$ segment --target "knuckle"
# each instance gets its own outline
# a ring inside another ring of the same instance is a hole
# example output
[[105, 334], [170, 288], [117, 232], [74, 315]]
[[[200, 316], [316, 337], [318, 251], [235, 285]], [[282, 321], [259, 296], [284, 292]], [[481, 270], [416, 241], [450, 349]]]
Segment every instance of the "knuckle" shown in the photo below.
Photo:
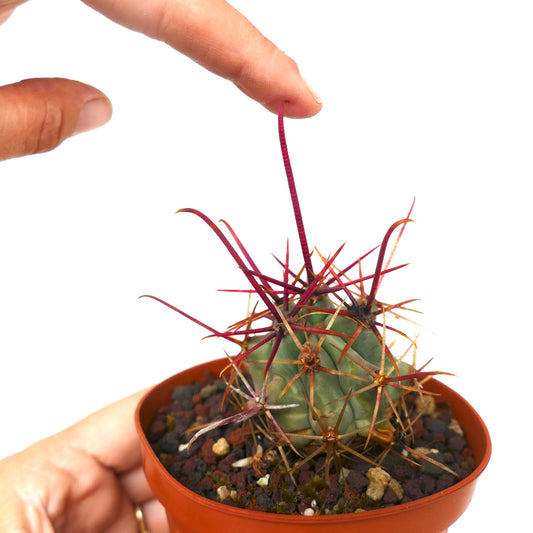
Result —
[[154, 27], [150, 33], [153, 33], [156, 39], [163, 40], [161, 41], [167, 42], [168, 36], [172, 31], [171, 30], [174, 25], [174, 21], [168, 5], [166, 2], [162, 2], [159, 8], [154, 13]]
[[64, 112], [58, 107], [48, 102], [47, 101], [42, 112], [42, 118], [40, 128], [36, 130], [30, 139], [29, 153], [40, 153], [52, 150], [60, 144], [64, 138]]

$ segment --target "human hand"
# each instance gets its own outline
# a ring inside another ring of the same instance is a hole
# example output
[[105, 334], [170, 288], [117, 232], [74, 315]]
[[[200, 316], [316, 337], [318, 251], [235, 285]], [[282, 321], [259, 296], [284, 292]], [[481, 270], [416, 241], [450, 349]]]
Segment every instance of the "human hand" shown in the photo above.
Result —
[[141, 451], [134, 425], [134, 410], [143, 395], [142, 391], [99, 411], [64, 431], [37, 443], [23, 451], [0, 461], [0, 531], [12, 533], [30, 533], [61, 532], [137, 533], [138, 527], [134, 510], [135, 506], [140, 504], [149, 533], [168, 533], [168, 526], [163, 507], [154, 499], [143, 472], [141, 462]]
[[[321, 110], [321, 100], [300, 75], [296, 63], [282, 52], [237, 11], [223, 0], [84, 0], [86, 4], [123, 26], [165, 42], [212, 72], [233, 82], [238, 88], [276, 114], [283, 103], [285, 116], [296, 118], [310, 117]], [[68, 137], [101, 126], [110, 119], [112, 111], [111, 103], [103, 93], [92, 87], [77, 81], [55, 78], [27, 80], [0, 88], [0, 160], [51, 150]], [[12, 11], [27, 0], [0, 0], [0, 24], [8, 18]]]

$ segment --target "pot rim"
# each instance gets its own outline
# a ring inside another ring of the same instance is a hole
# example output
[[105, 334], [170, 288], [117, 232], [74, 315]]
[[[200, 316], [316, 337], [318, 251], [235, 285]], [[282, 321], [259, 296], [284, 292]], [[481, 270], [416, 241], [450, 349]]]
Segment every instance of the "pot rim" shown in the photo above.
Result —
[[491, 457], [492, 447], [490, 436], [484, 421], [468, 401], [451, 388], [434, 378], [426, 382], [426, 388], [432, 389], [437, 388], [439, 392], [447, 397], [454, 396], [464, 403], [481, 428], [480, 432], [475, 435], [469, 435], [469, 439], [475, 438], [484, 442], [482, 455], [477, 466], [472, 473], [462, 480], [449, 487], [434, 494], [413, 501], [395, 505], [386, 508], [371, 510], [359, 513], [345, 513], [341, 514], [312, 516], [276, 514], [233, 507], [209, 499], [197, 494], [175, 479], [162, 464], [150, 445], [147, 439], [141, 423], [141, 411], [148, 397], [157, 389], [164, 386], [175, 379], [177, 375], [187, 371], [191, 372], [202, 369], [207, 365], [224, 367], [227, 363], [227, 359], [222, 358], [208, 361], [183, 370], [150, 388], [143, 396], [137, 406], [135, 413], [135, 424], [139, 438], [143, 441], [145, 450], [157, 463], [159, 467], [159, 472], [172, 487], [185, 495], [190, 499], [206, 507], [231, 515], [250, 518], [256, 516], [264, 521], [281, 522], [299, 522], [303, 520], [309, 520], [326, 523], [335, 523], [348, 521], [367, 520], [379, 516], [384, 517], [402, 513], [413, 508], [419, 508], [432, 505], [459, 492], [478, 478], [485, 469]]

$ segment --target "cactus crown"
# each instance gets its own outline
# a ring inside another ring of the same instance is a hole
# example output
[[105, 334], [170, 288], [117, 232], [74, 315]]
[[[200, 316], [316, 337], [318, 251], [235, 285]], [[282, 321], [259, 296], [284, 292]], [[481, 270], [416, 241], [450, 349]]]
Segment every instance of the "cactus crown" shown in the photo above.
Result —
[[[407, 392], [417, 391], [423, 394], [423, 381], [440, 372], [427, 372], [415, 368], [416, 341], [386, 322], [394, 322], [404, 314], [413, 300], [407, 300], [394, 304], [385, 304], [377, 299], [378, 290], [385, 275], [407, 265], [390, 266], [393, 254], [411, 214], [391, 225], [379, 246], [342, 268], [334, 265], [343, 246], [329, 257], [324, 257], [316, 249], [314, 255], [320, 258], [320, 268], [314, 267], [307, 240], [285, 138], [282, 110], [278, 118], [279, 137], [304, 265], [297, 270], [290, 269], [288, 246], [284, 261], [278, 259], [282, 274], [278, 279], [262, 273], [228, 223], [223, 223], [229, 236], [202, 212], [189, 208], [179, 210], [199, 216], [215, 233], [242, 271], [262, 307], [256, 306], [245, 318], [224, 331], [218, 331], [159, 298], [150, 296], [205, 328], [214, 336], [232, 341], [239, 347], [238, 354], [230, 358], [224, 372], [227, 383], [227, 395], [232, 394], [241, 408], [235, 415], [211, 423], [198, 431], [191, 441], [220, 425], [247, 420], [253, 421], [257, 432], [264, 434], [279, 448], [289, 447], [297, 458], [296, 467], [322, 453], [326, 454], [326, 468], [341, 455], [362, 458], [371, 463], [375, 460], [364, 452], [375, 442], [390, 448], [397, 444], [398, 434], [409, 435], [409, 428], [401, 426], [400, 410], [405, 409], [403, 398]], [[408, 341], [408, 349], [399, 356], [393, 356], [389, 335]], [[374, 253], [377, 257], [373, 273], [363, 275], [363, 262]], [[392, 238], [392, 252], [387, 253]], [[295, 466], [287, 465], [289, 472]]]

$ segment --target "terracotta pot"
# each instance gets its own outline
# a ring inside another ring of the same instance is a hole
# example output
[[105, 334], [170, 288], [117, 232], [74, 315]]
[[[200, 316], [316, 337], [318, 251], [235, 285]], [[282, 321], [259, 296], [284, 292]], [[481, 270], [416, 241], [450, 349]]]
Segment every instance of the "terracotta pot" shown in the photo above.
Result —
[[230, 507], [204, 498], [191, 491], [175, 480], [162, 465], [148, 443], [145, 433], [159, 408], [169, 403], [172, 390], [177, 384], [187, 384], [194, 380], [201, 382], [206, 369], [210, 369], [216, 376], [227, 363], [227, 359], [219, 359], [183, 371], [156, 386], [146, 394], [136, 410], [135, 423], [141, 441], [144, 468], [149, 483], [155, 495], [165, 507], [171, 531], [182, 533], [219, 533], [253, 531], [267, 531], [271, 533], [306, 533], [310, 530], [317, 531], [347, 533], [445, 533], [448, 527], [460, 517], [471, 500], [478, 477], [487, 465], [491, 451], [491, 442], [486, 426], [474, 409], [456, 392], [433, 378], [426, 386], [428, 390], [439, 393], [443, 399], [451, 402], [454, 414], [466, 432], [478, 466], [468, 477], [449, 488], [433, 495], [411, 502], [384, 509], [350, 514], [310, 517], [273, 514]]

